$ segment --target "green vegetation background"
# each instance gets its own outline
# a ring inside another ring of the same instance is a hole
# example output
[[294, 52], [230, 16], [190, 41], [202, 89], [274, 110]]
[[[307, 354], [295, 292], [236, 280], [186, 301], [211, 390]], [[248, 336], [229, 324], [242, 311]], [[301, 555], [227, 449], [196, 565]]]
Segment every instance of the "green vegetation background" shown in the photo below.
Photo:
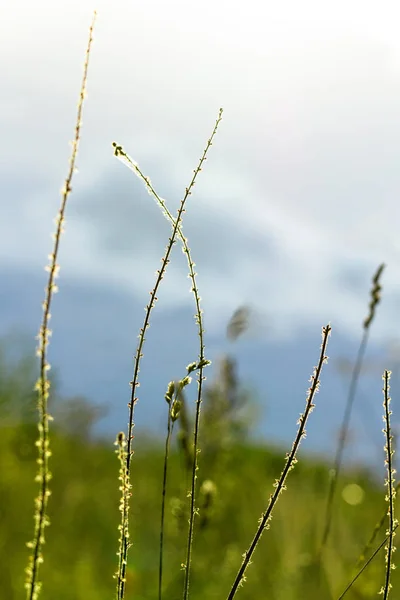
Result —
[[[55, 391], [49, 412], [57, 417], [51, 429], [52, 447], [51, 470], [53, 475], [49, 508], [51, 524], [47, 534], [44, 563], [41, 572], [43, 600], [104, 600], [114, 597], [119, 515], [118, 462], [112, 437], [100, 440], [91, 437], [90, 430], [100, 413], [83, 398], [61, 399]], [[271, 493], [274, 480], [279, 477], [287, 448], [278, 449], [251, 443], [249, 436], [254, 405], [252, 397], [237, 380], [234, 360], [226, 356], [215, 379], [209, 381], [204, 403], [199, 478], [200, 515], [196, 527], [191, 592], [192, 600], [225, 598]], [[314, 561], [321, 535], [330, 465], [303, 452], [298, 463], [288, 479], [288, 489], [282, 495], [275, 510], [270, 530], [265, 533], [247, 573], [247, 582], [238, 593], [238, 598], [280, 600], [328, 600], [337, 598], [351, 578], [356, 560], [385, 508], [383, 483], [376, 482], [366, 469], [344, 474], [339, 487], [357, 482], [365, 492], [363, 503], [355, 506], [346, 503], [339, 493], [331, 539], [322, 568], [318, 570]], [[36, 396], [33, 391], [36, 369], [35, 359], [11, 353], [7, 342], [0, 352], [0, 600], [16, 600], [24, 597], [24, 574], [28, 553], [25, 543], [31, 538], [33, 527], [33, 499], [37, 493], [36, 474]], [[164, 439], [147, 437], [136, 432], [132, 479], [133, 489], [131, 524], [132, 548], [129, 560], [127, 598], [139, 600], [156, 600]], [[182, 424], [177, 423], [168, 484], [164, 579], [166, 600], [181, 599], [183, 573], [180, 567], [185, 555], [189, 480], [182, 436]], [[382, 551], [348, 594], [349, 599], [376, 598], [384, 578], [384, 555]], [[167, 418], [167, 403], [160, 397], [160, 412]], [[394, 571], [392, 588], [399, 589], [399, 575]], [[142, 398], [137, 410], [144, 409]]]

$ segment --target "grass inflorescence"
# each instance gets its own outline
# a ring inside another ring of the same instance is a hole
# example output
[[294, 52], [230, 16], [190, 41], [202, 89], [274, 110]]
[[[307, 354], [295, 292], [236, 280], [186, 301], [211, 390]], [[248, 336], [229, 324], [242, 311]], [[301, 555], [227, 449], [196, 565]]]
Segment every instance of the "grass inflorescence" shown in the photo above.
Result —
[[[157, 300], [157, 292], [167, 268], [171, 251], [178, 235], [183, 243], [183, 249], [187, 257], [193, 286], [192, 290], [194, 294], [197, 308], [196, 319], [199, 329], [199, 336], [200, 350], [199, 354], [198, 397], [197, 401], [193, 451], [193, 470], [191, 492], [191, 503], [186, 564], [185, 588], [184, 597], [188, 593], [191, 552], [193, 540], [193, 524], [195, 512], [195, 485], [197, 465], [197, 448], [203, 377], [203, 369], [210, 362], [205, 359], [202, 320], [202, 314], [193, 263], [188, 246], [181, 229], [181, 223], [187, 199], [191, 194], [198, 175], [205, 161], [222, 117], [222, 109], [220, 109], [214, 128], [203, 152], [202, 156], [190, 182], [186, 189], [175, 219], [168, 210], [165, 203], [155, 191], [148, 177], [144, 176], [136, 163], [130, 159], [121, 146], [113, 143], [115, 156], [126, 159], [128, 163], [145, 183], [148, 190], [155, 198], [172, 224], [172, 233], [166, 248], [161, 267], [157, 272], [156, 282], [150, 294], [150, 301], [146, 308], [145, 320], [139, 335], [139, 342], [134, 362], [134, 374], [131, 384], [132, 393], [129, 408], [128, 435], [126, 469], [126, 477], [129, 482], [132, 451], [134, 407], [138, 399], [135, 395], [138, 384], [139, 367], [145, 340], [145, 333], [150, 324], [150, 316]], [[118, 575], [119, 589], [119, 600], [124, 597], [125, 589], [125, 577], [128, 551], [129, 547], [129, 536], [127, 535], [124, 540], [122, 551], [121, 569]], [[130, 482], [127, 486], [127, 501], [122, 512], [121, 527], [122, 531], [127, 531], [127, 524], [129, 505], [129, 499], [131, 495]]]
[[393, 438], [391, 430], [391, 425], [390, 418], [391, 414], [390, 405], [390, 398], [389, 394], [390, 388], [389, 382], [391, 373], [386, 369], [383, 375], [384, 385], [383, 389], [384, 399], [383, 403], [384, 409], [384, 418], [385, 427], [383, 431], [385, 435], [385, 451], [386, 455], [385, 462], [387, 469], [387, 478], [385, 484], [387, 488], [387, 492], [386, 499], [388, 503], [388, 527], [387, 534], [389, 539], [386, 548], [386, 571], [385, 582], [380, 592], [383, 596], [384, 600], [387, 600], [392, 585], [390, 581], [391, 576], [391, 572], [395, 567], [393, 563], [393, 554], [395, 550], [394, 544], [395, 528], [397, 524], [397, 520], [394, 515], [394, 501], [396, 494], [396, 490], [394, 484], [395, 480], [394, 478], [395, 470], [393, 466]]
[[276, 480], [274, 484], [275, 492], [271, 495], [267, 509], [260, 519], [259, 524], [254, 537], [248, 549], [244, 554], [243, 562], [235, 578], [230, 592], [228, 596], [228, 600], [232, 600], [236, 594], [238, 588], [242, 585], [245, 580], [245, 573], [264, 530], [269, 528], [269, 523], [271, 519], [273, 510], [278, 500], [280, 493], [286, 489], [286, 479], [289, 473], [294, 467], [297, 461], [296, 455], [302, 439], [306, 436], [306, 424], [309, 416], [315, 406], [313, 402], [315, 395], [318, 391], [320, 384], [320, 376], [323, 364], [327, 361], [326, 351], [328, 339], [331, 332], [331, 327], [329, 324], [323, 328], [321, 350], [319, 361], [311, 377], [311, 385], [309, 389], [304, 412], [300, 417], [298, 423], [299, 427], [290, 452], [287, 454], [285, 466], [281, 474], [280, 478]]
[[40, 584], [38, 580], [39, 567], [43, 560], [42, 548], [45, 541], [45, 527], [49, 525], [49, 519], [47, 513], [47, 505], [50, 494], [49, 483], [51, 476], [49, 468], [49, 459], [51, 455], [49, 436], [49, 422], [51, 418], [47, 410], [50, 388], [50, 383], [46, 373], [51, 369], [47, 359], [47, 349], [51, 332], [48, 326], [51, 316], [50, 312], [53, 295], [58, 290], [55, 280], [58, 276], [60, 267], [57, 262], [61, 236], [64, 230], [65, 214], [68, 198], [72, 190], [71, 186], [75, 168], [80, 138], [83, 107], [86, 91], [90, 53], [93, 39], [93, 33], [96, 16], [95, 11], [90, 28], [79, 101], [69, 171], [62, 192], [62, 198], [60, 208], [56, 220], [56, 228], [53, 251], [49, 256], [50, 263], [46, 268], [49, 274], [47, 285], [45, 289], [45, 299], [43, 303], [43, 317], [38, 336], [38, 343], [37, 353], [40, 363], [40, 375], [35, 387], [38, 393], [39, 431], [39, 438], [37, 442], [39, 471], [36, 479], [40, 487], [39, 494], [35, 501], [35, 527], [33, 541], [28, 543], [28, 547], [32, 550], [26, 571], [27, 575], [26, 586], [28, 600], [36, 600], [40, 592]]

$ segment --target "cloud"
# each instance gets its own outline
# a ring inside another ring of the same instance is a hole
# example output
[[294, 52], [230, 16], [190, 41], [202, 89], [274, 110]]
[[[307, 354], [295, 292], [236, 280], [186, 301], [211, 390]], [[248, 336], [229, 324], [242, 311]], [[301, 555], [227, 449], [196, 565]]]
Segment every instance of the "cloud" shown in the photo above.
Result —
[[[358, 332], [366, 311], [371, 277], [380, 262], [389, 264], [384, 276], [384, 300], [377, 324], [377, 335], [390, 335], [397, 312], [400, 249], [398, 238], [400, 177], [398, 167], [400, 72], [398, 68], [399, 46], [390, 22], [398, 12], [391, 4], [392, 19], [378, 17], [367, 3], [338, 3], [335, 15], [324, 14], [316, 1], [290, 7], [247, 5], [254, 18], [244, 20], [241, 7], [228, 12], [226, 3], [221, 1], [205, 6], [194, 20], [183, 3], [149, 2], [136, 13], [126, 2], [111, 11], [100, 4], [90, 71], [77, 176], [67, 213], [67, 227], [60, 258], [63, 269], [75, 277], [127, 290], [146, 301], [169, 234], [169, 226], [138, 181], [112, 157], [111, 141], [121, 143], [150, 177], [174, 213], [210, 133], [220, 105], [225, 107], [224, 119], [187, 209], [184, 225], [199, 273], [199, 284], [211, 328], [219, 329], [238, 305], [250, 302], [272, 322], [275, 335], [292, 335], [299, 325], [331, 322], [353, 334]], [[50, 248], [50, 235], [66, 170], [84, 48], [91, 7], [89, 2], [65, 3], [63, 20], [51, 4], [43, 1], [33, 7], [27, 3], [24, 21], [16, 8], [9, 13], [1, 48], [16, 48], [2, 60], [5, 93], [1, 101], [0, 123], [8, 142], [8, 153], [0, 170], [2, 196], [8, 200], [0, 206], [0, 264], [23, 264], [32, 269], [42, 268]], [[166, 307], [191, 303], [185, 258], [175, 251], [162, 292]]]

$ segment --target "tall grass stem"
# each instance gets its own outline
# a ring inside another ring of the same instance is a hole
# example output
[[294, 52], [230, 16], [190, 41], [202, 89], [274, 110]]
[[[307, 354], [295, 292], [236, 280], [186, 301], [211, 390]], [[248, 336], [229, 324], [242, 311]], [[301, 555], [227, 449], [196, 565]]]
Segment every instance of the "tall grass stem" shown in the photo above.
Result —
[[[342, 593], [337, 600], [342, 600], [344, 597], [364, 571], [383, 547], [384, 547], [385, 543], [390, 539], [388, 534], [386, 537], [379, 545], [368, 560], [365, 563], [351, 581]], [[396, 523], [394, 530], [396, 530], [398, 526]]]
[[387, 478], [385, 484], [387, 488], [387, 492], [386, 499], [388, 503], [388, 529], [386, 533], [389, 536], [386, 555], [386, 568], [385, 583], [381, 590], [383, 596], [383, 600], [387, 600], [390, 590], [392, 586], [390, 581], [391, 577], [391, 572], [395, 567], [393, 563], [393, 554], [395, 550], [394, 544], [395, 528], [397, 521], [394, 516], [394, 500], [396, 495], [396, 491], [394, 485], [394, 480], [395, 470], [393, 466], [393, 456], [394, 452], [392, 444], [393, 438], [391, 431], [391, 422], [390, 417], [392, 413], [390, 409], [390, 404], [391, 400], [389, 395], [390, 387], [389, 383], [391, 372], [385, 369], [383, 376], [384, 384], [383, 390], [384, 398], [383, 404], [384, 408], [384, 415], [383, 419], [385, 424], [383, 431], [385, 435], [385, 451], [386, 455], [385, 462], [387, 469]]
[[315, 368], [310, 380], [311, 384], [308, 393], [305, 410], [298, 420], [299, 427], [290, 452], [286, 456], [286, 463], [279, 479], [274, 482], [275, 491], [270, 497], [269, 503], [265, 512], [259, 520], [259, 524], [254, 537], [248, 549], [244, 554], [244, 559], [240, 568], [236, 576], [229, 594], [227, 600], [233, 599], [239, 587], [245, 580], [245, 573], [254, 552], [264, 530], [269, 528], [269, 522], [272, 516], [272, 512], [282, 491], [286, 489], [285, 483], [289, 472], [293, 469], [297, 461], [296, 455], [302, 439], [307, 434], [305, 429], [308, 418], [314, 407], [313, 401], [320, 385], [320, 376], [323, 364], [328, 360], [326, 353], [328, 338], [331, 332], [331, 327], [329, 324], [322, 329], [322, 340], [320, 357], [318, 364]]
[[35, 501], [35, 512], [34, 516], [35, 524], [33, 541], [27, 543], [31, 551], [26, 572], [27, 576], [25, 586], [28, 600], [36, 600], [40, 593], [41, 585], [38, 580], [40, 565], [43, 561], [42, 547], [45, 542], [45, 527], [49, 525], [49, 520], [47, 514], [47, 507], [50, 494], [49, 483], [51, 476], [49, 468], [49, 459], [51, 455], [49, 435], [49, 421], [52, 419], [48, 412], [48, 402], [50, 387], [50, 382], [47, 376], [50, 366], [47, 360], [47, 348], [51, 334], [49, 327], [51, 305], [53, 296], [58, 290], [55, 281], [59, 274], [60, 267], [57, 263], [60, 243], [64, 224], [67, 201], [72, 190], [71, 183], [76, 169], [75, 165], [79, 147], [83, 108], [85, 98], [89, 64], [95, 22], [97, 14], [95, 11], [89, 31], [89, 37], [84, 65], [75, 129], [75, 135], [73, 140], [69, 171], [62, 192], [61, 204], [56, 220], [56, 230], [53, 236], [54, 241], [53, 252], [48, 256], [50, 263], [46, 268], [49, 274], [47, 285], [45, 289], [45, 299], [43, 303], [43, 317], [38, 336], [38, 342], [37, 354], [40, 364], [40, 375], [35, 387], [38, 393], [39, 438], [36, 444], [38, 448], [38, 461], [39, 469], [36, 479], [39, 484], [39, 494]]
[[318, 558], [321, 558], [327, 542], [331, 528], [333, 515], [333, 505], [338, 481], [342, 465], [344, 452], [349, 430], [351, 416], [363, 362], [368, 341], [371, 324], [375, 315], [377, 305], [380, 301], [380, 291], [381, 293], [380, 279], [385, 265], [381, 264], [378, 268], [372, 280], [373, 286], [370, 294], [371, 298], [369, 305], [369, 312], [363, 324], [363, 333], [352, 373], [345, 409], [339, 433], [339, 440], [335, 456], [333, 470], [329, 485], [325, 510], [324, 527]]
[[[173, 225], [172, 233], [163, 258], [161, 267], [157, 272], [156, 284], [150, 294], [150, 301], [145, 310], [146, 312], [144, 322], [139, 334], [139, 341], [134, 361], [134, 374], [131, 383], [131, 397], [129, 405], [129, 414], [127, 444], [127, 456], [126, 465], [127, 481], [130, 482], [130, 470], [132, 454], [132, 445], [134, 421], [134, 407], [137, 401], [135, 394], [138, 383], [139, 370], [145, 338], [145, 332], [149, 326], [151, 313], [157, 299], [156, 294], [169, 262], [169, 257], [177, 236], [183, 237], [181, 230], [181, 222], [187, 200], [195, 183], [198, 174], [202, 169], [203, 164], [206, 160], [208, 151], [211, 146], [222, 116], [222, 109], [220, 109], [219, 115], [210, 138], [207, 143], [197, 167], [194, 172], [190, 183], [186, 190], [177, 213], [175, 220], [170, 213], [167, 217]], [[195, 281], [194, 264], [192, 268], [193, 293], [195, 293], [198, 310], [197, 321], [200, 317], [199, 333], [201, 349], [199, 359], [199, 383], [203, 379], [203, 369], [205, 365], [202, 322], [201, 317], [200, 302]], [[123, 544], [122, 570], [118, 573], [119, 589], [118, 600], [123, 600], [125, 593], [125, 583], [127, 560], [129, 545], [129, 533], [127, 533]], [[148, 177], [144, 176], [135, 162], [131, 161], [135, 168], [133, 169], [146, 184], [148, 190], [156, 199], [161, 200], [154, 190]], [[128, 520], [130, 488], [129, 482], [128, 501], [122, 515], [121, 526], [123, 531], [128, 531], [126, 524]], [[122, 146], [113, 143], [115, 157], [123, 159], [128, 158]], [[201, 383], [199, 387], [201, 392]]]

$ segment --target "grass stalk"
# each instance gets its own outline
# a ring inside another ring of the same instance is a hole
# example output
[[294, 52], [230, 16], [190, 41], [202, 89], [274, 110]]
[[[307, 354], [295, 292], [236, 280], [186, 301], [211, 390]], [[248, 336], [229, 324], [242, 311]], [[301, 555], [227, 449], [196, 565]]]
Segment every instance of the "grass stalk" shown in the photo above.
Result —
[[[386, 557], [386, 572], [385, 583], [380, 592], [386, 600], [391, 586], [390, 581], [390, 577], [391, 571], [394, 567], [392, 563], [392, 555], [394, 550], [393, 541], [394, 533], [398, 526], [398, 522], [394, 517], [394, 499], [400, 484], [394, 485], [394, 475], [395, 471], [392, 464], [392, 457], [394, 453], [392, 447], [392, 438], [390, 424], [390, 418], [391, 412], [389, 408], [390, 402], [389, 391], [390, 371], [385, 370], [382, 378], [384, 382], [383, 392], [384, 396], [383, 407], [384, 405], [384, 415], [383, 419], [386, 427], [383, 431], [385, 435], [385, 445], [384, 449], [386, 454], [385, 463], [387, 467], [387, 479], [385, 484], [388, 488], [388, 493], [385, 500], [388, 501], [388, 508], [376, 525], [370, 539], [364, 549], [357, 562], [355, 569], [359, 569], [357, 573], [341, 595], [338, 600], [342, 599], [365, 569], [382, 548], [388, 542]], [[387, 516], [389, 519], [389, 526], [385, 538], [371, 556], [360, 569], [361, 564], [365, 559], [365, 555], [371, 547], [377, 535], [385, 522]]]
[[245, 580], [245, 573], [254, 552], [264, 530], [269, 528], [269, 523], [272, 517], [272, 512], [282, 491], [286, 489], [286, 479], [291, 469], [293, 469], [297, 461], [296, 455], [301, 442], [302, 438], [306, 436], [306, 424], [309, 416], [315, 406], [313, 402], [315, 395], [320, 387], [320, 376], [323, 364], [327, 361], [326, 351], [328, 339], [332, 328], [329, 324], [322, 329], [322, 340], [320, 357], [318, 364], [315, 368], [310, 380], [311, 384], [308, 393], [305, 410], [298, 420], [299, 427], [290, 452], [286, 456], [286, 463], [279, 479], [274, 482], [275, 491], [270, 497], [268, 506], [265, 512], [259, 520], [259, 524], [254, 537], [248, 549], [244, 554], [244, 559], [240, 568], [236, 576], [229, 594], [227, 600], [233, 599], [239, 587]]
[[390, 388], [389, 384], [391, 372], [385, 369], [383, 376], [384, 384], [383, 390], [384, 398], [383, 404], [384, 408], [384, 416], [385, 428], [382, 430], [385, 435], [385, 451], [386, 453], [385, 464], [387, 468], [387, 478], [385, 484], [387, 491], [386, 499], [388, 503], [388, 512], [387, 512], [389, 524], [387, 532], [388, 538], [388, 544], [386, 547], [386, 571], [385, 582], [380, 592], [383, 594], [383, 600], [387, 600], [390, 590], [392, 586], [390, 582], [391, 572], [395, 567], [393, 563], [393, 552], [395, 551], [394, 540], [395, 533], [394, 529], [397, 524], [397, 521], [394, 516], [394, 499], [396, 495], [396, 491], [394, 485], [394, 478], [395, 470], [393, 467], [393, 457], [394, 451], [392, 445], [393, 437], [391, 431], [390, 417], [392, 413], [390, 409], [390, 398], [389, 394]]
[[[119, 473], [119, 479], [120, 483], [119, 490], [121, 491], [120, 506], [119, 508], [121, 513], [128, 508], [126, 505], [129, 491], [128, 484], [129, 483], [126, 478], [126, 471], [125, 467], [126, 461], [126, 445], [127, 447], [126, 437], [124, 432], [120, 432], [117, 437], [115, 444], [117, 447], [116, 453], [117, 453], [120, 466]], [[123, 527], [127, 527], [127, 522], [119, 525], [120, 536], [119, 534], [118, 569], [119, 573], [122, 569], [122, 564], [124, 540], [128, 533]], [[118, 597], [119, 591], [119, 582], [117, 578], [116, 597]]]
[[[158, 597], [162, 600], [163, 559], [164, 536], [165, 524], [165, 505], [168, 470], [168, 464], [170, 445], [174, 424], [180, 415], [182, 390], [191, 382], [191, 378], [187, 375], [186, 377], [177, 383], [173, 381], [169, 383], [165, 397], [168, 404], [167, 434], [165, 444], [162, 492], [161, 512], [160, 535], [159, 564]], [[191, 367], [195, 367], [195, 363], [186, 367], [189, 374]]]
[[368, 341], [371, 324], [375, 315], [377, 305], [380, 301], [380, 291], [381, 293], [380, 279], [385, 265], [381, 264], [378, 268], [373, 278], [373, 286], [370, 294], [371, 298], [369, 305], [369, 312], [363, 324], [363, 333], [352, 373], [345, 409], [339, 433], [339, 440], [335, 456], [332, 476], [330, 480], [325, 510], [324, 527], [321, 544], [319, 551], [319, 557], [320, 559], [326, 546], [332, 524], [333, 512], [333, 505], [338, 481], [343, 461], [343, 455], [348, 435], [350, 421], [360, 375]]
[[[347, 593], [353, 585], [372, 561], [382, 548], [389, 539], [390, 535], [387, 535], [385, 539], [378, 546], [371, 556], [360, 569], [342, 593], [337, 600], [342, 600]], [[398, 522], [393, 529], [396, 530], [398, 526]]]
[[[386, 520], [387, 514], [387, 509], [385, 509], [381, 517], [374, 527], [373, 531], [369, 540], [368, 541], [359, 557], [355, 566], [355, 569], [358, 569], [364, 561], [367, 554], [371, 548], [378, 534], [382, 528]], [[396, 494], [400, 487], [400, 481], [394, 488]]]
[[[181, 406], [179, 416], [179, 425], [178, 442], [183, 457], [185, 472], [187, 476], [192, 471], [193, 458], [193, 453], [192, 442], [190, 434], [190, 424], [187, 406], [187, 402], [184, 392], [181, 395]], [[188, 485], [188, 480], [186, 480], [186, 485]]]
[[26, 545], [31, 549], [26, 570], [26, 581], [25, 586], [28, 600], [36, 600], [40, 594], [41, 584], [38, 580], [40, 565], [43, 561], [42, 549], [45, 542], [45, 527], [49, 525], [47, 513], [48, 500], [51, 493], [49, 486], [51, 475], [49, 468], [49, 459], [51, 455], [49, 435], [49, 423], [52, 419], [48, 412], [48, 401], [50, 389], [50, 382], [47, 376], [50, 366], [47, 359], [47, 349], [51, 332], [49, 328], [50, 314], [53, 295], [58, 289], [55, 280], [58, 276], [60, 268], [57, 262], [61, 237], [64, 230], [65, 212], [68, 199], [72, 189], [71, 185], [74, 173], [80, 138], [83, 108], [86, 90], [90, 54], [91, 50], [96, 13], [95, 11], [89, 31], [89, 38], [86, 51], [75, 129], [75, 135], [73, 140], [69, 171], [62, 192], [61, 204], [56, 220], [56, 230], [53, 236], [54, 242], [53, 251], [48, 257], [50, 262], [46, 269], [49, 273], [47, 285], [45, 289], [45, 299], [42, 305], [43, 309], [43, 317], [37, 338], [38, 342], [37, 354], [40, 364], [40, 373], [34, 389], [38, 392], [39, 437], [36, 443], [38, 450], [38, 457], [37, 462], [39, 467], [36, 479], [39, 484], [39, 494], [35, 501], [35, 511], [34, 518], [35, 524], [33, 540]]
[[123, 600], [125, 593], [125, 583], [127, 560], [129, 545], [128, 519], [129, 505], [129, 500], [131, 493], [130, 475], [131, 459], [133, 454], [132, 447], [134, 420], [134, 407], [137, 401], [135, 394], [138, 383], [139, 368], [145, 339], [145, 333], [149, 325], [151, 312], [157, 299], [156, 294], [169, 262], [169, 257], [177, 236], [181, 238], [183, 245], [183, 249], [190, 265], [190, 275], [193, 285], [192, 290], [195, 296], [197, 309], [196, 321], [199, 327], [200, 348], [199, 359], [199, 394], [201, 403], [201, 384], [203, 380], [203, 369], [209, 363], [204, 356], [203, 330], [200, 303], [200, 297], [197, 290], [194, 268], [194, 264], [191, 259], [189, 250], [181, 228], [181, 222], [187, 200], [195, 183], [198, 173], [201, 171], [219, 124], [222, 118], [222, 109], [220, 109], [218, 118], [198, 165], [194, 172], [190, 183], [186, 190], [175, 219], [168, 210], [165, 203], [154, 190], [149, 178], [144, 176], [137, 164], [129, 158], [121, 146], [113, 142], [114, 154], [128, 164], [139, 177], [144, 181], [149, 192], [159, 203], [172, 226], [172, 232], [163, 258], [161, 267], [158, 271], [155, 285], [150, 294], [150, 301], [146, 308], [145, 319], [139, 335], [139, 341], [134, 361], [134, 374], [131, 384], [131, 397], [129, 405], [129, 415], [127, 445], [126, 472], [127, 482], [127, 500], [124, 505], [121, 522], [122, 531], [125, 531], [122, 553], [121, 568], [118, 572], [118, 600]]
[[162, 600], [163, 565], [164, 534], [165, 520], [165, 505], [167, 481], [169, 452], [170, 448], [170, 443], [173, 427], [173, 423], [171, 416], [172, 409], [169, 405], [168, 410], [167, 433], [165, 445], [164, 463], [163, 470], [163, 478], [162, 493], [161, 512], [160, 535], [159, 564], [158, 595], [159, 600]]

